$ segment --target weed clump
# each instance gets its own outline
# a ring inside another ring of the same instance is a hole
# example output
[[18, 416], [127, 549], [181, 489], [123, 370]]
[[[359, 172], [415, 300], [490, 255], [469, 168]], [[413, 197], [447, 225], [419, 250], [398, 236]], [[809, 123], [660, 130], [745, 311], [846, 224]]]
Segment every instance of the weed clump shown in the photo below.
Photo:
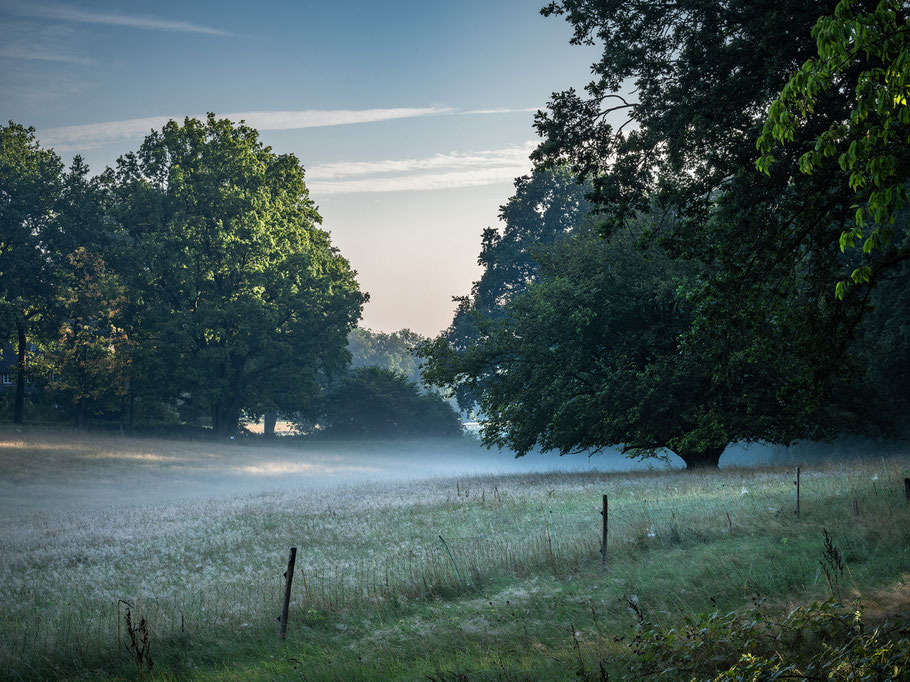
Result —
[[717, 611], [686, 619], [685, 627], [668, 629], [652, 622], [642, 621], [636, 627], [623, 658], [631, 678], [654, 675], [695, 679], [731, 680], [812, 679], [852, 680], [859, 679], [892, 680], [907, 679], [910, 674], [910, 613], [899, 614], [877, 627], [870, 629], [864, 621], [860, 605], [850, 608], [832, 599], [795, 608], [782, 618], [774, 618], [763, 609], [763, 600], [755, 599], [750, 607], [741, 612], [722, 614]]
[[146, 675], [151, 676], [154, 663], [150, 653], [150, 647], [148, 625], [145, 617], [141, 616], [137, 624], [132, 623], [131, 610], [127, 608], [125, 618], [126, 631], [129, 639], [127, 648], [136, 664], [138, 676], [143, 679]]

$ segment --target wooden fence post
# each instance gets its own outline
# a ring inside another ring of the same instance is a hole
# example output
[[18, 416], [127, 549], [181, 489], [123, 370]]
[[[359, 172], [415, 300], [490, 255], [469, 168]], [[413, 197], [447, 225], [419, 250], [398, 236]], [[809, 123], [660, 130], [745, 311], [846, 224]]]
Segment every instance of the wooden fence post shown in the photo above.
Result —
[[910, 503], [910, 478], [904, 478], [905, 498], [908, 503]]
[[602, 547], [601, 551], [602, 557], [602, 570], [606, 570], [608, 532], [608, 497], [605, 493], [602, 498], [602, 509], [601, 513], [602, 517]]
[[801, 472], [800, 467], [796, 467], [796, 500], [795, 514], [797, 519], [801, 518], [800, 517], [800, 478]]
[[858, 500], [854, 499], [852, 503], [853, 516], [854, 518], [858, 518], [859, 517], [859, 513]]
[[287, 570], [284, 575], [286, 582], [281, 614], [279, 618], [280, 623], [279, 636], [279, 640], [282, 641], [286, 638], [289, 604], [297, 547], [291, 547], [289, 557]]

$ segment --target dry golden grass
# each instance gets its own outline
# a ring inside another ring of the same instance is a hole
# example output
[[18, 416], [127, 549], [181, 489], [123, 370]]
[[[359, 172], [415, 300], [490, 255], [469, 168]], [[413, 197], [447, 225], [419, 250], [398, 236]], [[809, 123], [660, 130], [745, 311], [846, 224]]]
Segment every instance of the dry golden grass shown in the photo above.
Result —
[[910, 573], [904, 573], [892, 584], [884, 588], [868, 591], [862, 595], [862, 603], [864, 607], [864, 615], [867, 622], [871, 625], [877, 625], [892, 617], [895, 613], [910, 612]]

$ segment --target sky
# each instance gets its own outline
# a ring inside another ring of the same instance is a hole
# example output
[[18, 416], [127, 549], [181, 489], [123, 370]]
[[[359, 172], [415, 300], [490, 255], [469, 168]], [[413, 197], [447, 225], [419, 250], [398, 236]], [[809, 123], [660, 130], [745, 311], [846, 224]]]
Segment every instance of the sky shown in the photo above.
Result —
[[305, 168], [308, 187], [335, 245], [357, 270], [360, 287], [371, 294], [361, 326], [388, 333], [405, 327], [431, 337], [449, 325], [453, 310], [452, 296], [467, 294], [480, 273], [477, 263], [482, 229], [498, 225], [499, 208], [511, 196], [513, 179], [531, 170], [528, 155], [538, 141], [532, 124], [534, 111], [545, 106], [553, 92], [585, 85], [596, 48], [570, 46], [571, 28], [562, 19], [540, 17], [541, 0], [296, 1], [222, 2], [44, 2], [40, 0], [0, 0], [0, 99], [3, 119], [34, 126], [42, 146], [53, 147], [66, 162], [81, 153], [95, 173], [114, 163], [119, 155], [137, 149], [146, 133], [169, 120], [212, 113], [254, 126], [276, 153], [295, 153]]

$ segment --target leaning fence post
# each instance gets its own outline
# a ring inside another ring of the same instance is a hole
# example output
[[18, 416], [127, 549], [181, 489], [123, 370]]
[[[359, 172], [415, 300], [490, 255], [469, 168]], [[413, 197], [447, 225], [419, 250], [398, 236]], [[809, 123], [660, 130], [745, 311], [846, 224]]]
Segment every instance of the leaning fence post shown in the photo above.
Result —
[[287, 570], [284, 575], [286, 579], [285, 589], [281, 613], [279, 619], [280, 623], [279, 636], [280, 641], [286, 638], [289, 605], [293, 575], [297, 548], [291, 546], [289, 557]]
[[796, 501], [795, 514], [797, 519], [801, 518], [800, 517], [800, 476], [801, 472], [800, 467], [796, 467], [796, 479], [795, 483], [796, 487]]
[[602, 498], [602, 509], [601, 513], [602, 517], [602, 546], [601, 550], [602, 558], [602, 570], [606, 569], [607, 550], [608, 530], [608, 497], [605, 493]]
[[905, 498], [908, 503], [910, 503], [910, 478], [904, 478]]
[[852, 507], [853, 515], [854, 518], [859, 518], [859, 513], [858, 500], [854, 499], [852, 503]]

